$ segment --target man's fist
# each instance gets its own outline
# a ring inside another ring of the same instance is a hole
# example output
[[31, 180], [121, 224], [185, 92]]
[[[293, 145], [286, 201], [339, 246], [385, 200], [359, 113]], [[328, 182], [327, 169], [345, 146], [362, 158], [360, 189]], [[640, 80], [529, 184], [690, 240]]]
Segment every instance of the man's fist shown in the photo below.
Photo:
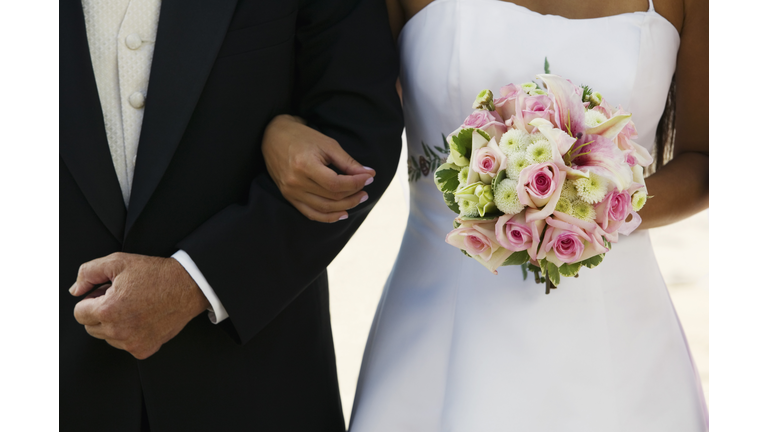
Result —
[[210, 306], [202, 292], [183, 267], [174, 259], [123, 253], [116, 253], [85, 263], [79, 269], [77, 280], [69, 292], [75, 297], [91, 292], [75, 306], [74, 313], [76, 319], [91, 336], [104, 340], [114, 347], [125, 350], [138, 359], [145, 359], [159, 350], [162, 345], [177, 335], [189, 321]]

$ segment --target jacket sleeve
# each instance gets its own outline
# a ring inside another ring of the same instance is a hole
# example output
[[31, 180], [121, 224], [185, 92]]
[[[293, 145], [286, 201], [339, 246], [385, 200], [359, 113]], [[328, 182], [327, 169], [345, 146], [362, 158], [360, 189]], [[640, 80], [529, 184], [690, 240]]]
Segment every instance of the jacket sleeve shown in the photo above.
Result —
[[263, 328], [324, 271], [360, 225], [393, 178], [398, 164], [403, 126], [402, 111], [395, 87], [399, 66], [395, 45], [388, 26], [384, 0], [306, 0], [298, 12], [295, 45], [295, 83], [292, 101], [293, 113], [304, 117], [312, 127], [337, 140], [344, 149], [361, 164], [373, 167], [377, 173], [375, 181], [365, 188], [371, 199], [349, 212], [349, 219], [331, 224], [310, 221], [284, 199], [266, 171], [252, 181], [247, 203], [228, 206], [176, 245], [191, 257], [215, 291], [226, 309], [238, 340], [244, 344]]

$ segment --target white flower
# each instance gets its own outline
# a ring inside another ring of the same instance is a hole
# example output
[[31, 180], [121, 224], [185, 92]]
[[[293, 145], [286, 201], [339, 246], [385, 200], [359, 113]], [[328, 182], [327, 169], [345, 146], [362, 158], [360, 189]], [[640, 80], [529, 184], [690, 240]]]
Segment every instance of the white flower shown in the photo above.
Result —
[[561, 196], [556, 205], [555, 210], [558, 211], [571, 215], [573, 210], [573, 206], [570, 200], [566, 198], [561, 195]]
[[517, 187], [518, 181], [508, 178], [501, 181], [497, 186], [494, 192], [494, 201], [498, 209], [507, 214], [515, 215], [521, 212], [526, 207], [520, 203], [517, 193]]
[[528, 94], [532, 96], [539, 95], [546, 95], [547, 93], [546, 91], [539, 89], [534, 89], [528, 92]]
[[574, 181], [577, 190], [579, 198], [590, 204], [594, 204], [598, 203], [604, 199], [608, 192], [609, 182], [605, 179], [591, 172], [588, 178], [581, 178]]
[[479, 217], [479, 211], [475, 202], [459, 198], [458, 201], [460, 213], [460, 216], [469, 217]]
[[551, 143], [547, 139], [543, 139], [534, 142], [526, 148], [526, 154], [528, 161], [532, 164], [536, 164], [544, 162], [553, 160], [553, 156], [552, 147]]
[[529, 135], [524, 131], [513, 129], [509, 130], [500, 137], [499, 147], [503, 153], [509, 157], [514, 153], [525, 150], [530, 142]]
[[520, 173], [523, 169], [531, 164], [527, 157], [526, 153], [524, 151], [520, 151], [509, 156], [507, 160], [507, 176], [510, 178], [518, 178]]
[[584, 201], [580, 200], [572, 201], [572, 215], [577, 218], [586, 221], [590, 222], [594, 221], [596, 215], [596, 211], [594, 207], [590, 204]]
[[567, 179], [565, 182], [561, 192], [561, 196], [571, 201], [577, 200], [578, 196], [578, 192], [576, 188], [574, 180]]
[[547, 137], [542, 133], [538, 131], [536, 133], [529, 135], [529, 142], [534, 142], [542, 140], [547, 140]]
[[600, 112], [596, 110], [587, 110], [585, 114], [585, 121], [588, 128], [592, 128], [597, 126], [602, 123], [608, 120], [606, 116]]
[[637, 190], [632, 196], [632, 206], [634, 211], [638, 211], [643, 208], [647, 200], [647, 192], [644, 190]]
[[534, 83], [532, 82], [522, 83], [521, 86], [522, 90], [530, 94], [530, 92], [537, 89], [537, 85]]

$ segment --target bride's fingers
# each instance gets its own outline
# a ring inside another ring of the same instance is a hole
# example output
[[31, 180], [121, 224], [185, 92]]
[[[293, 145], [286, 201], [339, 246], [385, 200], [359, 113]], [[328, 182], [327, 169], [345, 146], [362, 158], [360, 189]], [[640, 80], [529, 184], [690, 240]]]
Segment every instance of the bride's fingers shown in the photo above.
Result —
[[315, 195], [307, 194], [302, 197], [302, 202], [314, 210], [323, 214], [336, 213], [351, 209], [364, 202], [368, 199], [368, 194], [364, 190], [349, 197], [339, 200], [331, 200]]
[[304, 203], [297, 201], [292, 201], [292, 203], [297, 210], [310, 220], [327, 223], [337, 222], [348, 218], [347, 212], [320, 213]]
[[350, 175], [337, 174], [332, 169], [319, 164], [307, 168], [307, 176], [320, 187], [320, 190], [310, 192], [328, 199], [337, 200], [347, 197], [362, 190], [363, 187], [373, 182], [373, 176], [367, 173], [362, 174]]

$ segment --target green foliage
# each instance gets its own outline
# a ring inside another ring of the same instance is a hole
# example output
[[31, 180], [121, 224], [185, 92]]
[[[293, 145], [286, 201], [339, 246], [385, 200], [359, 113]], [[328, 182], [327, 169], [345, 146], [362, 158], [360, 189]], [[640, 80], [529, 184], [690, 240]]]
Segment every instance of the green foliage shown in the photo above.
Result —
[[434, 178], [436, 186], [443, 192], [455, 192], [459, 185], [459, 181], [458, 176], [461, 168], [451, 163], [445, 163], [447, 164], [440, 165], [435, 172]]
[[498, 184], [503, 180], [507, 178], [506, 169], [502, 170], [499, 170], [497, 174], [493, 179], [491, 184], [494, 194], [496, 193], [496, 189]]
[[523, 264], [522, 263], [521, 268], [523, 275], [523, 279], [524, 281], [527, 280], [528, 272], [527, 268], [527, 264]]
[[457, 214], [459, 214], [460, 213], [459, 206], [455, 199], [455, 197], [453, 193], [449, 191], [444, 191], [443, 194], [444, 200], [447, 206], [453, 211]]
[[502, 266], [517, 265], [521, 265], [529, 261], [530, 258], [527, 251], [525, 250], [521, 251], [515, 252], [511, 255], [501, 264]]
[[472, 146], [472, 133], [475, 129], [471, 128], [467, 128], [462, 130], [456, 135], [451, 138], [449, 144], [451, 149], [468, 159], [470, 158]]
[[570, 264], [565, 263], [558, 268], [559, 272], [562, 276], [571, 277], [575, 276], [578, 272], [582, 264], [578, 263]]
[[548, 61], [547, 57], [545, 57], [544, 68], [545, 75], [546, 74], [550, 74], [550, 65]]
[[547, 275], [552, 283], [555, 287], [559, 285], [560, 281], [560, 274], [558, 268], [554, 263], [548, 262], [547, 263], [547, 269], [548, 267]]
[[488, 221], [493, 220], [499, 217], [501, 214], [495, 213], [497, 214], [474, 217], [462, 217], [463, 220], [472, 221]]
[[586, 260], [583, 260], [580, 264], [588, 268], [593, 268], [600, 264], [603, 260], [604, 254], [600, 254]]

